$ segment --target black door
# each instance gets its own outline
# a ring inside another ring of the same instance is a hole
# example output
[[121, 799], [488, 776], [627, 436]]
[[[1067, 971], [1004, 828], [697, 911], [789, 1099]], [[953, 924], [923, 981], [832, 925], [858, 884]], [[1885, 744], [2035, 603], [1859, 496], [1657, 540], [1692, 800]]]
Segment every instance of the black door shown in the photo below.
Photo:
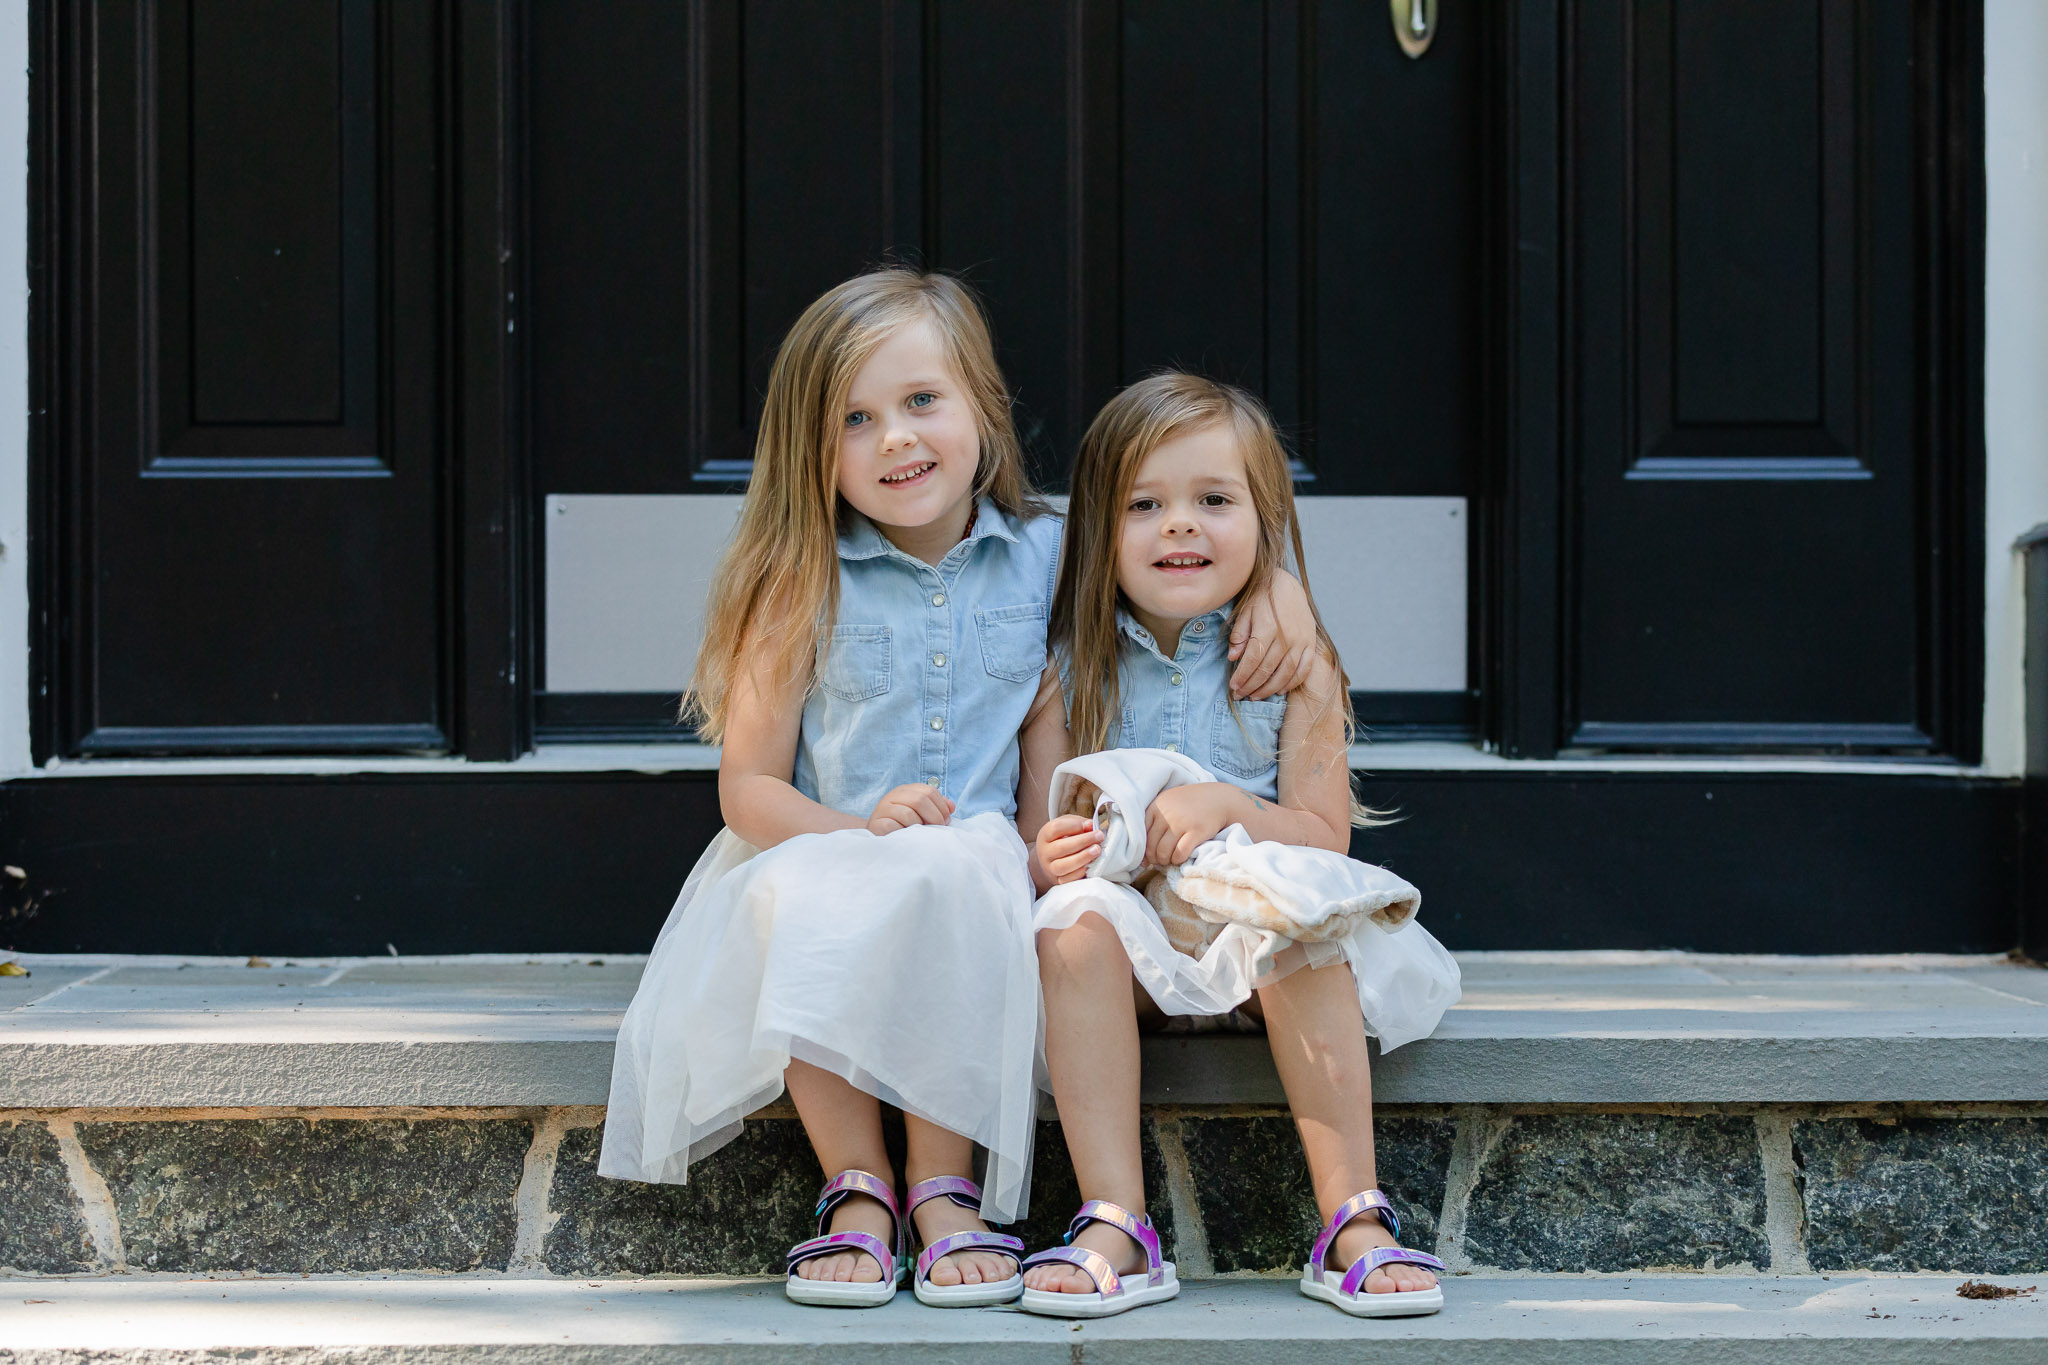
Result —
[[43, 11], [71, 77], [40, 111], [60, 125], [69, 199], [44, 209], [64, 219], [75, 271], [54, 324], [77, 358], [42, 379], [58, 395], [56, 564], [61, 623], [48, 749], [63, 753], [444, 748], [447, 742], [441, 447], [438, 18], [429, 4], [249, 4], [236, 0], [107, 0]]
[[[1472, 497], [1488, 428], [1485, 348], [1487, 79], [1500, 30], [1483, 6], [1452, 15], [1423, 59], [1404, 56], [1384, 5], [1206, 0], [1007, 5], [617, 0], [600, 8], [536, 4], [526, 12], [532, 463], [536, 507], [553, 495], [713, 495], [743, 488], [759, 396], [780, 335], [808, 300], [842, 277], [894, 258], [963, 272], [988, 299], [1022, 434], [1041, 480], [1058, 488], [1083, 426], [1115, 388], [1163, 364], [1198, 368], [1261, 392], [1301, 450], [1304, 495]], [[673, 695], [579, 695], [550, 680], [541, 701], [544, 734], [672, 733]], [[1462, 673], [1438, 696], [1365, 699], [1369, 716], [1468, 726], [1470, 705]], [[630, 630], [621, 595], [670, 593], [672, 585], [646, 577], [582, 594], [550, 586], [551, 611], [604, 612]], [[1463, 582], [1461, 529], [1451, 567]]]
[[1970, 535], [1970, 449], [1950, 420], [1964, 376], [1934, 337], [1967, 326], [1950, 242], [1969, 220], [1944, 200], [1950, 132], [1935, 83], [1954, 12], [1933, 7], [1759, 0], [1574, 6], [1570, 208], [1572, 413], [1567, 485], [1564, 744], [1616, 748], [1867, 749], [1972, 753], [1979, 700], [1971, 669], [1978, 623], [1969, 606], [1981, 558]]

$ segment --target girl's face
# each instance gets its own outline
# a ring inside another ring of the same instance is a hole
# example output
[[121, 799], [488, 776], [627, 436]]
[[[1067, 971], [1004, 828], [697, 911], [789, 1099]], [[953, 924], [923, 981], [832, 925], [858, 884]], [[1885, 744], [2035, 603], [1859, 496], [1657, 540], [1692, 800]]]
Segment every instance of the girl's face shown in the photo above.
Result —
[[949, 360], [934, 325], [920, 320], [885, 340], [855, 374], [847, 399], [840, 435], [838, 489], [847, 502], [886, 531], [951, 530], [953, 542], [962, 535], [979, 461], [979, 432], [965, 384]]
[[1251, 578], [1260, 538], [1260, 522], [1251, 497], [1243, 460], [1229, 422], [1220, 422], [1161, 443], [1140, 465], [1123, 514], [1118, 567], [1120, 587], [1136, 613], [1156, 635], [1171, 639], [1183, 622], [1232, 603]]

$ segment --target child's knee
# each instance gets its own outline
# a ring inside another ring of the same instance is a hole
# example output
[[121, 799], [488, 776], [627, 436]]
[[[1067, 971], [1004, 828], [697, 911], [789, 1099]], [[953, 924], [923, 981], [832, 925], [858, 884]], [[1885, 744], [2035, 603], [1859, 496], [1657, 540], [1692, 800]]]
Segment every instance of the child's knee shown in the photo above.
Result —
[[1070, 971], [1097, 969], [1112, 966], [1128, 971], [1128, 958], [1117, 931], [1098, 915], [1087, 913], [1080, 916], [1074, 924], [1065, 928], [1040, 930], [1037, 935], [1037, 945], [1041, 963], [1052, 964]]

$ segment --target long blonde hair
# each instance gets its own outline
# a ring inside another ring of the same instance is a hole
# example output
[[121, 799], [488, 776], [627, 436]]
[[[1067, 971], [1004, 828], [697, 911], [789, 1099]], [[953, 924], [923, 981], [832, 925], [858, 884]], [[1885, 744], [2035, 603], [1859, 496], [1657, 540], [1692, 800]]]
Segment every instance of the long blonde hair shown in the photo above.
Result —
[[755, 446], [754, 468], [735, 531], [720, 560], [709, 594], [703, 640], [681, 713], [707, 743], [723, 740], [732, 686], [748, 663], [778, 689], [809, 680], [836, 616], [839, 576], [837, 540], [849, 513], [838, 493], [838, 454], [846, 399], [858, 369], [887, 338], [920, 321], [931, 322], [974, 410], [980, 445], [974, 490], [1011, 516], [1035, 515], [1044, 509], [1028, 478], [985, 313], [971, 289], [951, 276], [896, 267], [863, 274], [831, 288], [806, 309], [783, 340], [772, 368]]
[[[1289, 460], [1271, 418], [1257, 398], [1240, 388], [1184, 372], [1164, 371], [1125, 388], [1104, 406], [1085, 433], [1074, 464], [1062, 562], [1049, 621], [1049, 645], [1066, 669], [1069, 731], [1077, 754], [1106, 748], [1120, 715], [1118, 608], [1127, 606], [1117, 575], [1123, 518], [1138, 471], [1150, 454], [1171, 439], [1227, 424], [1240, 451], [1260, 529], [1251, 576], [1232, 604], [1231, 620], [1270, 583], [1289, 558], [1309, 602], [1321, 649], [1333, 663], [1339, 658], [1309, 588]], [[1347, 744], [1355, 734], [1355, 720], [1340, 663], [1339, 688]], [[1381, 814], [1361, 806], [1354, 797], [1350, 807], [1353, 825], [1382, 824]]]

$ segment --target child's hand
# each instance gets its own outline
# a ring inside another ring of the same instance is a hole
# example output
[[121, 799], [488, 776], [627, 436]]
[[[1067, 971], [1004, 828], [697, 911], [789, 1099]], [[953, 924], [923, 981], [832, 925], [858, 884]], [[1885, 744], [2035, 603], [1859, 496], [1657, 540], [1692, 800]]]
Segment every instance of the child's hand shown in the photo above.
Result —
[[1228, 682], [1232, 695], [1260, 699], [1287, 694], [1307, 681], [1320, 644], [1316, 621], [1301, 583], [1286, 571], [1276, 571], [1268, 590], [1253, 597], [1238, 614], [1232, 628], [1229, 658], [1239, 661]]
[[1040, 864], [1055, 885], [1081, 879], [1099, 854], [1103, 837], [1089, 818], [1076, 815], [1063, 815], [1050, 820], [1040, 828], [1036, 840], [1036, 849]]
[[1158, 794], [1147, 813], [1147, 864], [1167, 868], [1185, 861], [1199, 845], [1215, 837], [1218, 832], [1242, 819], [1246, 795], [1240, 789], [1225, 783], [1203, 783], [1173, 787]]
[[942, 825], [947, 823], [956, 806], [936, 788], [924, 783], [907, 783], [899, 786], [887, 793], [878, 803], [868, 820], [867, 829], [879, 835], [921, 824]]

